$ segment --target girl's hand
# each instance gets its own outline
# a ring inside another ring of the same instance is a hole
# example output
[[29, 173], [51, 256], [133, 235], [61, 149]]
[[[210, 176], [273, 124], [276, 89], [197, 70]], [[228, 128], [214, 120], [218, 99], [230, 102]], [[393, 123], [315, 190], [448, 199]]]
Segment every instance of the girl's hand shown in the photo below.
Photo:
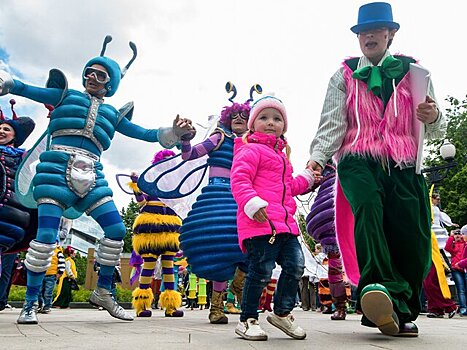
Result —
[[314, 183], [317, 184], [321, 182], [322, 178], [321, 171], [317, 170], [315, 170], [313, 171], [314, 177]]
[[261, 208], [254, 214], [253, 219], [256, 221], [261, 223], [266, 221], [268, 220], [268, 216], [266, 211], [265, 208]]

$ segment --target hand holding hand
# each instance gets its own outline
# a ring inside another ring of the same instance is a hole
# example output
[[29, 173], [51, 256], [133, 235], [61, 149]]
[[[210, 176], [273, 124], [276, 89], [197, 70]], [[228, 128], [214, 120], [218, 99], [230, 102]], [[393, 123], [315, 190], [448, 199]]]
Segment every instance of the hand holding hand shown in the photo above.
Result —
[[268, 220], [268, 216], [266, 211], [265, 208], [261, 208], [254, 214], [253, 219], [256, 221], [261, 223], [266, 221]]
[[309, 184], [310, 188], [315, 184], [320, 183], [320, 182], [322, 178], [320, 171], [309, 169], [311, 168], [305, 168], [303, 172], [299, 175], [301, 175], [306, 178]]
[[427, 96], [425, 102], [419, 104], [416, 111], [416, 115], [418, 120], [426, 124], [430, 124], [434, 122], [437, 118], [439, 112], [436, 103], [431, 97]]
[[313, 171], [318, 171], [321, 175], [322, 169], [322, 167], [317, 162], [313, 160], [309, 160], [307, 164], [307, 168]]
[[187, 141], [193, 139], [196, 134], [196, 129], [192, 126], [192, 122], [191, 120], [186, 118], [182, 118], [181, 119], [179, 115], [177, 115], [173, 122], [173, 129], [176, 136], [183, 140]]

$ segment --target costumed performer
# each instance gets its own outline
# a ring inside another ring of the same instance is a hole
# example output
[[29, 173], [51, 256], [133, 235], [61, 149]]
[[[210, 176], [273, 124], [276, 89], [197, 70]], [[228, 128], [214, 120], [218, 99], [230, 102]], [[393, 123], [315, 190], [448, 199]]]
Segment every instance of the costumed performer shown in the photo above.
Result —
[[[328, 259], [328, 276], [327, 281], [330, 294], [332, 300], [331, 303], [321, 302], [329, 308], [333, 302], [336, 309], [331, 316], [331, 320], [345, 320], [347, 311], [347, 304], [348, 296], [344, 278], [341, 255], [337, 242], [335, 227], [335, 186], [336, 170], [334, 165], [328, 163], [323, 170], [319, 189], [316, 197], [311, 207], [306, 219], [307, 227], [307, 232], [312, 236], [314, 240], [320, 243]], [[323, 310], [323, 313], [332, 313], [332, 311]]]
[[[336, 155], [338, 180], [336, 196], [336, 231], [347, 277], [353, 283], [358, 284], [358, 294], [357, 309], [363, 311], [362, 326], [377, 327], [383, 334], [393, 336], [418, 336], [418, 329], [414, 322], [420, 313], [420, 293], [423, 280], [429, 269], [431, 260], [430, 225], [430, 206], [427, 186], [422, 175], [416, 173], [418, 125], [423, 129], [425, 138], [443, 138], [444, 123], [442, 114], [436, 104], [431, 80], [428, 81], [428, 96], [414, 108], [409, 70], [410, 64], [417, 62], [412, 58], [401, 55], [393, 56], [388, 50], [400, 25], [393, 21], [391, 4], [379, 2], [362, 5], [359, 10], [358, 23], [350, 29], [356, 34], [363, 56], [347, 59], [330, 80], [317, 133], [311, 144], [309, 165], [311, 169], [321, 170], [332, 156]], [[417, 253], [414, 257], [413, 247], [417, 247]]]
[[10, 100], [12, 115], [9, 119], [0, 108], [0, 277], [2, 273], [1, 264], [1, 256], [25, 238], [26, 232], [31, 224], [31, 211], [20, 204], [16, 196], [14, 184], [17, 170], [25, 154], [26, 150], [20, 147], [31, 133], [36, 125], [30, 117], [18, 117], [14, 110], [15, 100]]
[[441, 251], [438, 242], [437, 235], [439, 228], [442, 228], [443, 236], [446, 229], [441, 226], [441, 222], [450, 226], [458, 226], [452, 222], [447, 214], [443, 213], [444, 219], [441, 219], [441, 212], [438, 206], [440, 203], [440, 195], [433, 192], [434, 184], [431, 189], [432, 211], [432, 230], [431, 234], [432, 250], [431, 254], [432, 258], [431, 268], [423, 282], [423, 288], [427, 302], [428, 318], [444, 318], [445, 311], [450, 319], [456, 314], [457, 306], [451, 297], [451, 292], [447, 280], [445, 271], [449, 269]]
[[87, 62], [82, 73], [82, 82], [85, 88], [85, 92], [69, 89], [66, 78], [62, 72], [52, 68], [45, 88], [31, 86], [13, 78], [6, 72], [0, 72], [0, 95], [11, 93], [54, 106], [49, 125], [43, 140], [50, 142], [40, 156], [33, 182], [33, 196], [38, 208], [39, 226], [36, 239], [31, 241], [25, 263], [28, 269], [28, 283], [25, 302], [17, 322], [21, 324], [34, 324], [38, 323], [35, 307], [44, 275], [49, 266], [55, 246], [55, 239], [62, 214], [73, 219], [85, 212], [98, 222], [104, 231], [104, 235], [97, 250], [96, 260], [101, 266], [97, 287], [91, 295], [90, 303], [104, 308], [114, 317], [129, 321], [133, 320], [133, 316], [126, 312], [113, 298], [110, 290], [114, 268], [119, 264], [120, 254], [123, 248], [123, 240], [126, 230], [121, 217], [112, 199], [112, 191], [104, 177], [103, 168], [100, 159], [102, 152], [108, 149], [116, 131], [129, 137], [150, 142], [158, 142], [166, 148], [170, 148], [180, 141], [180, 136], [191, 137], [195, 134], [191, 121], [177, 117], [174, 121], [173, 127], [148, 130], [131, 122], [133, 104], [129, 103], [119, 110], [104, 102], [104, 97], [110, 97], [115, 94], [122, 78], [136, 57], [136, 46], [130, 42], [134, 56], [122, 71], [116, 61], [104, 56], [107, 44], [111, 41], [111, 37], [107, 35], [100, 55]]
[[[152, 315], [151, 306], [155, 295], [150, 287], [158, 257], [161, 256], [162, 270], [162, 276], [165, 290], [159, 296], [161, 307], [165, 312], [165, 317], [180, 317], [184, 314], [182, 310], [177, 310], [181, 305], [182, 299], [175, 282], [174, 271], [174, 258], [179, 249], [179, 232], [182, 222], [179, 216], [169, 207], [162, 202], [157, 197], [145, 194], [137, 187], [138, 175], [132, 173], [129, 185], [134, 192], [137, 203], [140, 207], [139, 214], [136, 218], [133, 227], [132, 245], [135, 253], [141, 256], [143, 260], [142, 270], [139, 279], [139, 287], [133, 291], [132, 303], [138, 317], [148, 317]], [[176, 155], [171, 150], [163, 150], [156, 153], [152, 161], [152, 165], [166, 158]]]
[[253, 99], [252, 95], [254, 91], [261, 93], [263, 89], [258, 85], [254, 85], [250, 90], [250, 99], [242, 104], [233, 101], [237, 93], [235, 86], [229, 82], [225, 85], [227, 92], [234, 94], [228, 99], [233, 104], [223, 108], [218, 126], [209, 138], [199, 144], [192, 146], [189, 141], [182, 141], [182, 158], [186, 160], [196, 159], [207, 154], [208, 158], [207, 163], [209, 167], [209, 184], [205, 186], [184, 221], [180, 231], [180, 244], [188, 260], [193, 272], [198, 276], [213, 281], [211, 304], [209, 316], [210, 323], [217, 324], [228, 324], [228, 319], [224, 312], [224, 304], [223, 299], [228, 280], [234, 277], [229, 287], [237, 299], [241, 303], [243, 285], [247, 270], [246, 257], [240, 250], [238, 242], [236, 217], [237, 213], [237, 205], [232, 197], [230, 183], [230, 173], [233, 157], [233, 147], [234, 139], [242, 135], [247, 129], [247, 123], [250, 111], [250, 103]]

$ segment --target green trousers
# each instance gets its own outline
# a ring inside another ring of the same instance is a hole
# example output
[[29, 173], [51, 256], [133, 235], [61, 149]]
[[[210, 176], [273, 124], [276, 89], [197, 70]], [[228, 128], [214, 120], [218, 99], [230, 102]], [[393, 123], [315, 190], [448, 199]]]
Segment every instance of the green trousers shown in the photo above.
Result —
[[345, 196], [350, 204], [355, 219], [354, 236], [360, 276], [358, 293], [368, 284], [379, 283], [385, 286], [393, 299], [394, 309], [402, 322], [414, 321], [420, 312], [420, 294], [423, 281], [431, 266], [431, 219], [428, 189], [422, 176], [415, 174], [415, 168], [402, 169], [394, 168], [394, 162], [390, 161], [385, 167], [381, 162], [368, 157], [350, 155], [343, 158], [338, 165], [339, 180]]

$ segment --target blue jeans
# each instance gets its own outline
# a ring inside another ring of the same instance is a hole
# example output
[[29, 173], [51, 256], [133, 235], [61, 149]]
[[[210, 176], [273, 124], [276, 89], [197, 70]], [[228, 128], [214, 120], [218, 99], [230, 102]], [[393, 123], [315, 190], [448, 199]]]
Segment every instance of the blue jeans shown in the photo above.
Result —
[[5, 254], [1, 256], [2, 262], [1, 268], [2, 268], [0, 280], [0, 309], [3, 309], [7, 303], [9, 291], [11, 276], [12, 278], [13, 269], [15, 261], [17, 254]]
[[455, 284], [457, 291], [459, 306], [460, 309], [463, 309], [464, 313], [466, 310], [466, 301], [467, 279], [467, 273], [459, 271], [453, 269], [452, 272], [452, 277], [455, 283]]
[[41, 291], [39, 295], [39, 305], [43, 307], [45, 309], [50, 309], [52, 306], [53, 297], [53, 293], [56, 283], [56, 275], [46, 275], [43, 280], [42, 285]]
[[276, 263], [282, 267], [282, 271], [280, 275], [274, 297], [274, 313], [278, 315], [285, 315], [290, 313], [293, 309], [295, 305], [297, 290], [299, 282], [304, 271], [304, 256], [299, 242], [296, 236], [286, 233], [282, 233], [277, 235], [273, 244], [269, 244], [270, 235], [251, 238], [243, 241], [248, 253], [249, 265], [243, 291], [243, 297], [241, 309], [240, 321], [245, 321], [249, 318], [258, 319], [258, 311], [259, 302], [263, 289], [271, 279], [272, 272]]

